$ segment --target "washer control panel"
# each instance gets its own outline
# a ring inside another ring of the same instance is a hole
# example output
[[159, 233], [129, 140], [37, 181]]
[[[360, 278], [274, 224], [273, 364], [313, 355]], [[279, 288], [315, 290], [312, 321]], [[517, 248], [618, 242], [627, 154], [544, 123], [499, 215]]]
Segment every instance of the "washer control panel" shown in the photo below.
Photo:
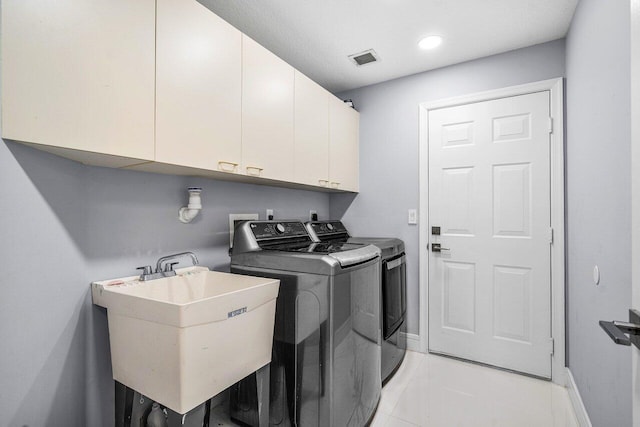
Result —
[[311, 222], [310, 224], [315, 233], [319, 236], [321, 235], [341, 233], [347, 233], [345, 226], [339, 221], [327, 221], [323, 222]]
[[266, 221], [264, 222], [252, 222], [250, 226], [256, 241], [267, 240], [278, 238], [296, 237], [309, 236], [303, 223], [299, 221], [285, 221], [281, 222], [277, 221]]
[[348, 231], [341, 221], [327, 221], [307, 222], [306, 225], [311, 237], [314, 241], [322, 241], [347, 238], [349, 237]]

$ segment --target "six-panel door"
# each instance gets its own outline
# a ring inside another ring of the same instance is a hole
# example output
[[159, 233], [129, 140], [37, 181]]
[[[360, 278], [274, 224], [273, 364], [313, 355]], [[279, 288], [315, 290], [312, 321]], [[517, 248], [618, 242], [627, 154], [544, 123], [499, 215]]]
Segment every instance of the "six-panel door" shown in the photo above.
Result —
[[[441, 226], [441, 235], [431, 237], [431, 249], [429, 257], [429, 350], [519, 371], [547, 378], [551, 377], [550, 250], [550, 222], [549, 91], [429, 111], [429, 226]], [[433, 251], [433, 243], [439, 243], [443, 249], [439, 252]]]

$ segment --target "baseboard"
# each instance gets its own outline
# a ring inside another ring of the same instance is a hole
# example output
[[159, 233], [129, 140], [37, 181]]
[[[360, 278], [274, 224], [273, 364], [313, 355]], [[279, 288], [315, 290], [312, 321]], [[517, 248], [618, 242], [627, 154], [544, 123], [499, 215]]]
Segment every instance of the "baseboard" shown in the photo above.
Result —
[[577, 420], [580, 427], [592, 427], [592, 425], [578, 389], [573, 376], [569, 368], [566, 368], [567, 385], [567, 389], [569, 397], [573, 407]]
[[407, 350], [418, 352], [420, 352], [420, 339], [419, 335], [415, 334], [407, 333], [401, 333], [401, 337], [402, 336], [406, 337], [407, 346]]

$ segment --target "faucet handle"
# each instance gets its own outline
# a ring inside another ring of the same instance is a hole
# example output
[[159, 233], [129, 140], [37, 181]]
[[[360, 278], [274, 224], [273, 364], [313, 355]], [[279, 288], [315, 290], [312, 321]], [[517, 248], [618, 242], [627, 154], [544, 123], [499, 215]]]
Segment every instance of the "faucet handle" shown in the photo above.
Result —
[[149, 264], [148, 266], [143, 266], [135, 268], [138, 270], [141, 270], [141, 275], [139, 276], [139, 280], [141, 281], [145, 281], [149, 279], [149, 278], [152, 274], [152, 268]]
[[142, 275], [147, 275], [152, 274], [152, 268], [149, 264], [148, 266], [143, 266], [135, 268], [138, 270], [142, 270]]
[[169, 262], [171, 263], [166, 263], [164, 267], [164, 272], [167, 272], [174, 271], [174, 265], [176, 265], [180, 263], [178, 262]]

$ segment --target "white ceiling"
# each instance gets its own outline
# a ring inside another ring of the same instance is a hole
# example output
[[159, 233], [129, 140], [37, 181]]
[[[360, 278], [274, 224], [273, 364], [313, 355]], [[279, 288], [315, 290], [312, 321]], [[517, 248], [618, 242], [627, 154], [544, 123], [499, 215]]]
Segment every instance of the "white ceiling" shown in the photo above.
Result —
[[[336, 92], [368, 85], [469, 60], [561, 38], [566, 35], [578, 0], [198, 0], [204, 5], [330, 91]], [[380, 58], [380, 62], [357, 67], [347, 57], [368, 49], [374, 49]], [[416, 44], [424, 35], [439, 34], [445, 39], [440, 47], [431, 51], [421, 51]]]

